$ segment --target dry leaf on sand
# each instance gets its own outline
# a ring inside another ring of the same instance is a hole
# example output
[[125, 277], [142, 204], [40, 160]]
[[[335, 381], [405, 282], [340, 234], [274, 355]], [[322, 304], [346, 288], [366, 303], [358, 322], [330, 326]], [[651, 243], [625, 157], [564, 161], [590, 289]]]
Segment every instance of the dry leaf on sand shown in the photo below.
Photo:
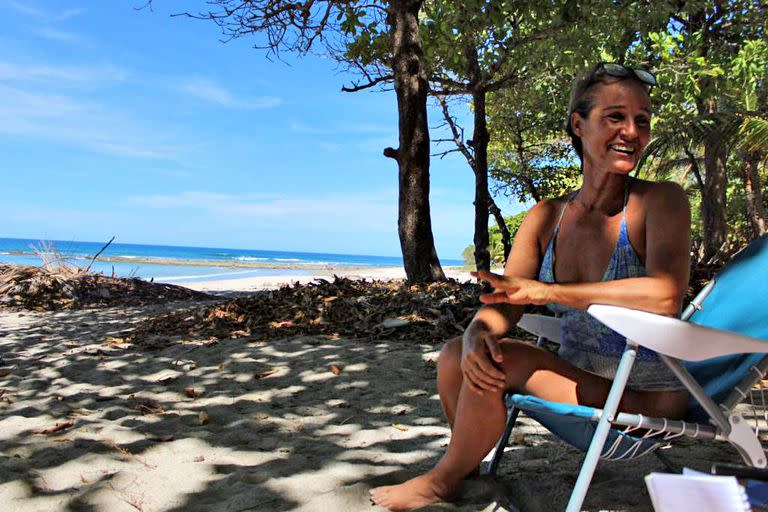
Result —
[[44, 429], [33, 430], [32, 432], [35, 434], [43, 434], [47, 435], [55, 433], [64, 430], [73, 426], [75, 422], [72, 420], [68, 420], [64, 422], [58, 423], [51, 427]]
[[392, 424], [392, 427], [396, 428], [396, 429], [401, 431], [405, 431], [409, 430], [409, 427], [405, 425], [401, 424]]
[[338, 366], [334, 365], [331, 365], [330, 368], [331, 372], [335, 375], [337, 376], [341, 374], [341, 370]]
[[277, 368], [273, 368], [257, 374], [256, 373], [255, 379], [260, 379], [268, 377], [278, 372], [280, 370]]

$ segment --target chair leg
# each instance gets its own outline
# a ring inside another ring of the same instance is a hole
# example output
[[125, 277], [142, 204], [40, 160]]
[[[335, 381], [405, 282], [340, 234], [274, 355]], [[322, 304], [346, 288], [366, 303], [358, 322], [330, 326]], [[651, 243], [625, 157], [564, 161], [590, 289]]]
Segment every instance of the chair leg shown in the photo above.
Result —
[[618, 366], [615, 378], [611, 387], [602, 413], [598, 421], [597, 426], [569, 501], [566, 512], [580, 512], [584, 500], [604, 447], [611, 426], [611, 422], [615, 416], [637, 353], [637, 345], [628, 341]]
[[508, 409], [507, 420], [505, 429], [493, 451], [493, 455], [490, 461], [484, 461], [480, 469], [480, 474], [495, 475], [512, 431], [519, 413], [519, 409], [514, 406]]

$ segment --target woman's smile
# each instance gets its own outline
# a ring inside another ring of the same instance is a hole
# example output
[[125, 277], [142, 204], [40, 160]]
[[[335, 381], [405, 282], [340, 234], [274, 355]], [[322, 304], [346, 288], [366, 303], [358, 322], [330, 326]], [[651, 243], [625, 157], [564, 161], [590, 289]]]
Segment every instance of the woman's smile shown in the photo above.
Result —
[[643, 149], [650, 139], [650, 100], [647, 92], [642, 85], [634, 81], [619, 81], [600, 85], [595, 92], [595, 104], [590, 113], [586, 118], [576, 114], [573, 121], [574, 130], [581, 139], [583, 145], [585, 172], [593, 171], [626, 174], [634, 168]]

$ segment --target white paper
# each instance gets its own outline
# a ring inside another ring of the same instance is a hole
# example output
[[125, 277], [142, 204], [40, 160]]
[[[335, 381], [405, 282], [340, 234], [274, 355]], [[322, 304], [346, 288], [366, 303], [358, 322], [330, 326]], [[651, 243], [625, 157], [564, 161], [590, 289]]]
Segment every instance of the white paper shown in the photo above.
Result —
[[690, 470], [687, 474], [680, 475], [676, 474], [652, 473], [646, 477], [646, 482], [655, 512], [677, 512], [681, 511], [716, 512], [749, 511], [749, 507], [744, 489], [733, 476], [720, 476], [704, 474]]

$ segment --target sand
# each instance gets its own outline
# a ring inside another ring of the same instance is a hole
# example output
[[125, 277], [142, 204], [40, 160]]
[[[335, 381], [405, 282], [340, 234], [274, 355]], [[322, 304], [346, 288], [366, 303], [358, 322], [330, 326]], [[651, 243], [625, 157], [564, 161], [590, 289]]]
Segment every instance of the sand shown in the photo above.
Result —
[[[382, 483], [396, 483], [429, 469], [438, 459], [450, 437], [440, 410], [435, 384], [437, 346], [380, 339], [373, 343], [320, 337], [299, 337], [268, 341], [252, 338], [226, 339], [210, 345], [203, 340], [181, 340], [163, 349], [141, 350], [120, 340], [138, 322], [151, 315], [190, 304], [172, 304], [138, 309], [115, 308], [47, 313], [0, 313], [0, 510], [27, 511], [308, 511], [373, 511], [367, 490]], [[522, 419], [496, 477], [471, 478], [459, 503], [437, 505], [426, 510], [490, 511], [563, 509], [582, 456], [529, 419]], [[653, 456], [637, 462], [601, 465], [586, 504], [587, 509], [651, 510], [642, 476], [664, 466]], [[737, 461], [734, 450], [686, 441], [666, 452], [674, 462], [705, 470], [711, 460]], [[58, 425], [67, 427], [52, 433], [39, 433]]]
[[[332, 279], [334, 275], [356, 279], [375, 279], [380, 280], [405, 279], [406, 275], [402, 267], [385, 267], [364, 269], [352, 268], [339, 268], [331, 270], [312, 270], [310, 275], [304, 276], [289, 276], [281, 275], [204, 281], [196, 282], [179, 282], [175, 283], [198, 291], [215, 292], [237, 292], [270, 289], [274, 289], [286, 284], [300, 283], [305, 284], [318, 279]], [[445, 267], [444, 271], [447, 277], [461, 281], [465, 281], [473, 279], [468, 271], [458, 267]]]

